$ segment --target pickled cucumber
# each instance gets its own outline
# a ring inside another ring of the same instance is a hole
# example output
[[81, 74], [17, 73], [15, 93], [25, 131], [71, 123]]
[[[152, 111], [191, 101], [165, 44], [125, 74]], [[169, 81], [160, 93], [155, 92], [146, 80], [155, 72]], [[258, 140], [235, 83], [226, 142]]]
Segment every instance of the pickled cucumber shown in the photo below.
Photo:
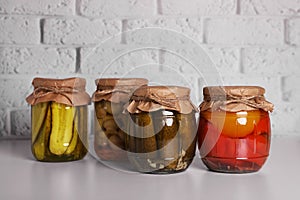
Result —
[[57, 102], [52, 102], [51, 106], [52, 114], [52, 130], [51, 130], [49, 146], [50, 152], [56, 155], [61, 155], [65, 153], [70, 143], [73, 136], [73, 122], [75, 110], [75, 108], [73, 107], [62, 104], [56, 103]]
[[[49, 137], [51, 130], [51, 111], [49, 103], [46, 107], [46, 114], [43, 119], [42, 125], [32, 145], [32, 152], [36, 159], [42, 161], [44, 160], [47, 153], [47, 149]], [[38, 113], [33, 113], [33, 115], [36, 115]], [[34, 120], [33, 123], [35, 123]]]
[[197, 137], [197, 127], [195, 117], [195, 113], [193, 112], [189, 114], [176, 114], [176, 118], [178, 119], [180, 123], [179, 130], [180, 136], [179, 134], [181, 146], [182, 150], [186, 152], [186, 154], [184, 158], [184, 161], [187, 161], [193, 159], [195, 152]]
[[[140, 172], [153, 173], [161, 173], [178, 172], [186, 169], [192, 161], [195, 154], [196, 142], [196, 122], [194, 112], [187, 114], [182, 114], [175, 111], [161, 110], [149, 113], [145, 112], [137, 114], [131, 114], [131, 117], [138, 127], [138, 128], [131, 125], [128, 130], [131, 134], [126, 136], [126, 146], [129, 151], [134, 153], [128, 153], [129, 159], [132, 165]], [[133, 134], [135, 136], [129, 136]]]
[[130, 146], [129, 151], [136, 153], [141, 153], [133, 156], [129, 156], [130, 160], [139, 171], [146, 172], [152, 171], [158, 169], [159, 165], [156, 165], [155, 161], [157, 158], [157, 146], [154, 129], [153, 118], [152, 113], [143, 112], [138, 114], [132, 114], [131, 117], [135, 123], [136, 127], [135, 128], [134, 123], [131, 127], [133, 136], [126, 136], [129, 140], [128, 143]]
[[73, 125], [72, 128], [73, 126], [72, 132], [73, 130], [72, 139], [67, 149], [64, 154], [66, 154], [67, 155], [72, 153], [75, 149], [77, 145], [78, 141], [78, 133], [79, 129], [78, 125], [79, 123], [78, 114], [79, 110], [76, 109], [76, 111], [75, 116], [73, 121]]
[[176, 161], [178, 158], [180, 154], [181, 150], [179, 144], [180, 139], [179, 136], [178, 129], [179, 131], [179, 122], [176, 117], [171, 117], [175, 115], [172, 112], [172, 116], [167, 116], [162, 116], [158, 118], [161, 124], [163, 122], [163, 126], [161, 130], [157, 133], [156, 138], [158, 146], [159, 152], [159, 156], [160, 160], [162, 160], [164, 166], [165, 166], [172, 169], [176, 166]]
[[77, 135], [77, 143], [75, 148], [73, 152], [74, 158], [75, 159], [79, 159], [85, 156], [87, 152], [88, 147], [87, 132], [87, 120], [86, 120], [88, 117], [87, 109], [85, 109], [85, 108], [81, 106], [77, 108], [76, 107], [77, 113], [76, 117], [75, 115], [74, 126], [74, 135]]
[[33, 106], [32, 107], [31, 113], [32, 119], [32, 127], [31, 125], [32, 133], [32, 142], [34, 143], [42, 126], [47, 114], [48, 108], [48, 102], [43, 102], [45, 103], [39, 103]]

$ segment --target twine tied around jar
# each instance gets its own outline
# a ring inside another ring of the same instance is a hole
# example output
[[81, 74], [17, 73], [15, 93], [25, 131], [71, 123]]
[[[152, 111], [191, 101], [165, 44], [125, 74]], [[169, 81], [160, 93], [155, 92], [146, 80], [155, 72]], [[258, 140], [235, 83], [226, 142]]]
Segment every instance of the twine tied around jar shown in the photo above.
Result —
[[192, 112], [197, 112], [198, 108], [194, 106], [190, 99], [190, 89], [188, 88], [177, 86], [145, 86], [138, 89], [134, 92], [126, 109], [130, 113], [150, 112], [159, 110], [163, 109], [176, 111], [183, 114], [188, 114]]
[[235, 112], [239, 111], [244, 110], [248, 111], [261, 109], [267, 112], [268, 111], [272, 112], [274, 108], [274, 105], [265, 99], [264, 94], [265, 90], [263, 88], [256, 86], [225, 86], [223, 87], [214, 86], [210, 87], [206, 87], [203, 89], [204, 93], [204, 101], [200, 105], [200, 111], [210, 110], [214, 111], [218, 109], [231, 112]]
[[240, 97], [228, 94], [229, 100], [226, 101], [226, 104], [235, 103], [242, 103], [254, 108], [257, 108], [262, 109], [266, 111], [273, 111], [273, 104], [267, 101], [263, 95], [257, 96], [248, 96], [250, 97], [244, 96]]
[[56, 87], [39, 87], [34, 89], [33, 94], [34, 98], [39, 98], [43, 97], [52, 93], [57, 94], [59, 94], [63, 96], [68, 99], [68, 101], [72, 104], [73, 101], [72, 100], [66, 93], [78, 93], [79, 91], [79, 90], [72, 88], [67, 87], [63, 88], [64, 87], [60, 87], [54, 86]]
[[175, 109], [177, 108], [177, 104], [175, 104], [179, 101], [189, 100], [190, 99], [188, 95], [179, 97], [169, 98], [164, 97], [159, 95], [155, 93], [150, 93], [146, 96], [138, 96], [134, 95], [130, 98], [133, 100], [137, 101], [141, 101], [152, 102], [160, 104], [160, 105]]
[[54, 79], [42, 78], [33, 78], [32, 85], [34, 86], [34, 90], [25, 100], [31, 105], [35, 105], [39, 103], [53, 101], [59, 103], [65, 104], [71, 106], [79, 106], [86, 105], [90, 103], [90, 96], [86, 93], [85, 89], [86, 83], [85, 79], [81, 78]]

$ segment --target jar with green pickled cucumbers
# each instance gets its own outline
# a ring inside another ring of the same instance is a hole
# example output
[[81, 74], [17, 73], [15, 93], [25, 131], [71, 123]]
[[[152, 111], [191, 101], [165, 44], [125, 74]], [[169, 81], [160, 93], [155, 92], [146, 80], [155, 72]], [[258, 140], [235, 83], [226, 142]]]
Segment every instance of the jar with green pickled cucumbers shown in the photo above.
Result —
[[193, 160], [195, 155], [197, 130], [195, 115], [197, 109], [192, 103], [190, 99], [190, 88], [174, 86], [146, 86], [138, 89], [133, 93], [129, 104], [126, 110], [130, 115], [131, 119], [128, 123], [128, 133], [126, 139], [126, 146], [128, 153], [128, 159], [136, 171], [144, 173], [157, 174], [165, 174], [181, 172], [187, 169]]
[[105, 78], [101, 79], [96, 80], [97, 89], [93, 95], [92, 100], [94, 103], [95, 112], [94, 121], [94, 149], [96, 154], [99, 159], [106, 161], [114, 161], [127, 160], [127, 155], [125, 147], [125, 143], [127, 119], [128, 114], [123, 113], [124, 109], [124, 105], [128, 103], [131, 95], [136, 89], [149, 83], [146, 79], [138, 78], [124, 78], [120, 79], [116, 78]]
[[59, 162], [79, 160], [83, 158], [87, 153], [87, 132], [88, 127], [87, 123], [88, 117], [88, 111], [87, 106], [90, 102], [90, 96], [85, 91], [85, 87], [86, 83], [85, 79], [79, 78], [57, 79], [35, 78], [32, 83], [34, 87], [34, 92], [25, 99], [31, 106], [31, 121], [32, 143], [32, 152], [34, 156], [38, 161], [53, 162]]

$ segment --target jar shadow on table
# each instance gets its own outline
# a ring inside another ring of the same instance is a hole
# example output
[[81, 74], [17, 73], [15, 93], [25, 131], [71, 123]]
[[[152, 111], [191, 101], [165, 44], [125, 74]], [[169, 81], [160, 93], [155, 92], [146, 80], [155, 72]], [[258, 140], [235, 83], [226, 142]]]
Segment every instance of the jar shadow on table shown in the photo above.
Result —
[[197, 169], [195, 170], [200, 170], [209, 171], [208, 169], [201, 160], [201, 158], [200, 158], [198, 150], [197, 150], [195, 154], [196, 154], [192, 163], [190, 166], [190, 168]]

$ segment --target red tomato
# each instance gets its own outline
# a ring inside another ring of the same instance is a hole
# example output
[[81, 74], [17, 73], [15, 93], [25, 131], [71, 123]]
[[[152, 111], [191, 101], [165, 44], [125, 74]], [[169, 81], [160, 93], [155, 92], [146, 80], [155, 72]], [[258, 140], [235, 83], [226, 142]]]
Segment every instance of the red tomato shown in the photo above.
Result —
[[235, 138], [240, 137], [244, 137], [252, 133], [256, 124], [258, 123], [260, 119], [261, 111], [259, 110], [255, 110], [253, 111], [244, 111], [233, 113], [234, 112], [217, 111], [212, 113], [212, 112], [205, 111], [200, 113], [203, 117], [213, 124], [213, 126], [217, 128], [224, 135]]

